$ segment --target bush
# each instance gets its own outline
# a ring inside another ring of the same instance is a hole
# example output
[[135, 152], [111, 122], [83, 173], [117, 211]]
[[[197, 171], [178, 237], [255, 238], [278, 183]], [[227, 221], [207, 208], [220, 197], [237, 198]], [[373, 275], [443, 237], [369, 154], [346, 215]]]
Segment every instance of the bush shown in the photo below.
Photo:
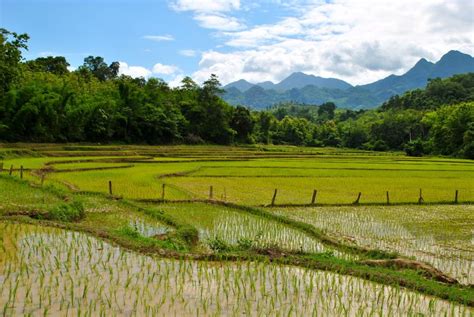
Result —
[[423, 156], [424, 152], [424, 148], [423, 143], [421, 139], [417, 139], [406, 144], [405, 147], [405, 151], [408, 156], [419, 157]]
[[196, 245], [199, 240], [199, 235], [198, 230], [191, 226], [182, 226], [176, 230], [176, 235], [186, 242], [187, 244], [192, 245]]
[[372, 146], [372, 150], [377, 151], [387, 151], [388, 149], [388, 147], [384, 141], [380, 140], [376, 140], [373, 144]]
[[251, 249], [254, 245], [254, 240], [246, 238], [240, 238], [237, 240], [237, 244], [239, 248], [239, 249], [246, 250], [247, 250]]
[[216, 238], [209, 239], [208, 242], [209, 247], [215, 252], [221, 252], [230, 251], [231, 249], [231, 247], [224, 241], [218, 237], [214, 237]]
[[50, 210], [47, 214], [42, 217], [45, 219], [50, 220], [54, 220], [58, 221], [67, 222], [79, 221], [85, 217], [85, 213], [83, 205], [79, 201], [75, 201], [69, 204], [64, 203], [56, 206]]
[[135, 239], [140, 237], [140, 235], [138, 231], [136, 229], [129, 226], [123, 226], [117, 230], [118, 233], [124, 236]]

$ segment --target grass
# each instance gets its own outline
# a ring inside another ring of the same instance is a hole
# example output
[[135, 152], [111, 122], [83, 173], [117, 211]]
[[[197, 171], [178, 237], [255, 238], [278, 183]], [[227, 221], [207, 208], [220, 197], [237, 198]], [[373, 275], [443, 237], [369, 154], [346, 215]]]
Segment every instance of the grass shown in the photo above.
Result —
[[13, 210], [18, 211], [28, 211], [39, 210], [39, 211], [47, 209], [62, 202], [63, 200], [57, 192], [57, 190], [43, 190], [29, 186], [28, 181], [22, 181], [18, 179], [2, 175], [0, 175], [0, 215], [4, 212]]
[[273, 213], [310, 224], [341, 240], [362, 246], [396, 252], [431, 264], [442, 271], [450, 274], [465, 284], [474, 284], [473, 276], [474, 250], [472, 243], [472, 231], [474, 220], [474, 205], [459, 205], [457, 206], [404, 206], [338, 207], [290, 208], [271, 210]]
[[[49, 179], [74, 185], [81, 190], [107, 193], [109, 179], [114, 183], [114, 194], [133, 199], [160, 199], [162, 195], [162, 183], [168, 185], [165, 195], [165, 199], [176, 200], [197, 198], [204, 199], [209, 197], [209, 187], [213, 186], [214, 198], [247, 205], [262, 205], [271, 203], [274, 189], [278, 189], [276, 204], [307, 204], [311, 202], [313, 190], [318, 190], [317, 203], [326, 204], [348, 204], [353, 203], [361, 191], [361, 203], [385, 203], [388, 190], [390, 203], [418, 203], [420, 188], [425, 202], [452, 202], [458, 189], [458, 200], [462, 202], [474, 202], [474, 165], [471, 161], [440, 159], [409, 159], [398, 156], [341, 156], [337, 158], [333, 156], [324, 156], [313, 158], [261, 158], [243, 161], [192, 161], [188, 162], [158, 161], [147, 163], [134, 163], [133, 167], [113, 170], [81, 171], [73, 171], [49, 175]], [[121, 167], [124, 163], [92, 162], [88, 163], [51, 165], [59, 169]]]
[[[212, 205], [198, 203], [194, 204], [178, 204], [160, 205], [159, 210], [172, 217], [195, 227], [199, 230], [200, 240], [204, 242], [208, 247], [213, 245], [217, 241], [221, 241], [231, 246], [235, 246], [242, 243], [247, 242], [250, 246], [263, 248], [278, 247], [285, 250], [316, 253], [330, 251], [334, 251], [309, 235], [273, 220], [246, 213], [242, 213], [223, 206]], [[344, 254], [338, 253], [341, 257]]]
[[[459, 284], [446, 284], [435, 280], [447, 273], [465, 284], [471, 283], [473, 257], [472, 240], [472, 204], [442, 205], [453, 201], [455, 190], [459, 190], [459, 202], [474, 202], [473, 161], [441, 158], [409, 158], [396, 153], [381, 153], [351, 150], [263, 146], [230, 147], [208, 146], [102, 146], [88, 145], [14, 144], [3, 148], [4, 165], [25, 166], [24, 180], [18, 180], [18, 170], [10, 177], [5, 169], [0, 176], [0, 284], [0, 306], [4, 314], [92, 314], [197, 315], [229, 315], [244, 311], [265, 315], [277, 311], [284, 315], [364, 315], [377, 314], [408, 315], [425, 314], [470, 315], [474, 304], [474, 288]], [[421, 268], [365, 265], [365, 260], [389, 261], [398, 254], [406, 261], [410, 257], [430, 264], [442, 271], [434, 275]], [[318, 189], [317, 204], [351, 204], [361, 191], [360, 206], [279, 208], [278, 204], [308, 204], [314, 189]], [[45, 167], [56, 171], [47, 174], [42, 187], [36, 170]], [[270, 203], [275, 188], [279, 188], [275, 207], [265, 209], [256, 206]], [[417, 203], [421, 187], [426, 205], [396, 205], [396, 203]], [[389, 189], [391, 206], [364, 206], [365, 203], [384, 203]], [[49, 281], [35, 267], [45, 265]], [[107, 277], [101, 293], [98, 276]], [[113, 197], [108, 196], [108, 181], [112, 181]], [[206, 201], [212, 184], [214, 201]], [[161, 202], [163, 183], [166, 202]], [[70, 268], [87, 268], [91, 262], [95, 270]], [[144, 203], [148, 199], [159, 203]]]
[[[141, 199], [157, 199], [162, 197], [162, 184], [166, 182], [156, 177], [161, 174], [175, 173], [183, 171], [183, 168], [190, 168], [187, 166], [182, 166], [178, 164], [166, 164], [160, 165], [156, 164], [138, 164], [131, 168], [106, 170], [56, 173], [48, 175], [47, 179], [53, 181], [65, 182], [73, 185], [79, 189], [85, 191], [104, 193], [108, 193], [108, 182], [112, 181], [114, 195], [123, 196], [124, 198]], [[165, 190], [165, 197], [168, 199], [187, 199], [191, 198], [191, 194], [186, 191], [179, 188], [168, 186]], [[104, 166], [104, 164], [100, 164], [99, 166]]]
[[[277, 312], [283, 316], [319, 315], [324, 314], [358, 314], [368, 315], [382, 313], [392, 315], [429, 314], [454, 314], [467, 317], [472, 312], [470, 308], [425, 296], [399, 288], [381, 285], [361, 279], [332, 273], [265, 263], [240, 262], [234, 263], [217, 263], [168, 260], [127, 252], [96, 239], [81, 234], [34, 226], [0, 223], [0, 235], [11, 240], [9, 245], [1, 244], [10, 265], [0, 267], [3, 278], [0, 282], [0, 307], [4, 314], [74, 314], [99, 315], [103, 314], [172, 315], [240, 315], [243, 311], [247, 314], [268, 315]], [[17, 252], [9, 251], [14, 244]], [[11, 254], [17, 255], [15, 260], [10, 259]]]

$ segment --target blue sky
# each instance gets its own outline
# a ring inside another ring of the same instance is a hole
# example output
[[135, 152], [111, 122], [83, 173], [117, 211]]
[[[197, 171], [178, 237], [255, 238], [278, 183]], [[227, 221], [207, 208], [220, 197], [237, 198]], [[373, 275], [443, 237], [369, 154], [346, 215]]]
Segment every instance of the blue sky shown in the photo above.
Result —
[[11, 31], [30, 34], [29, 51], [24, 55], [28, 59], [51, 55], [64, 55], [73, 67], [79, 66], [87, 55], [104, 56], [107, 62], [121, 61], [121, 72], [134, 76], [160, 77], [176, 85], [184, 75], [190, 75], [200, 83], [212, 73], [216, 73], [224, 84], [242, 78], [254, 82], [269, 80], [278, 81], [295, 71], [344, 79], [353, 84], [366, 83], [394, 73], [402, 73], [423, 57], [434, 61], [451, 49], [457, 49], [473, 55], [474, 27], [473, 23], [474, 10], [472, 1], [464, 0], [389, 1], [347, 0], [294, 0], [284, 1], [274, 0], [256, 1], [234, 0], [0, 0], [0, 25]]

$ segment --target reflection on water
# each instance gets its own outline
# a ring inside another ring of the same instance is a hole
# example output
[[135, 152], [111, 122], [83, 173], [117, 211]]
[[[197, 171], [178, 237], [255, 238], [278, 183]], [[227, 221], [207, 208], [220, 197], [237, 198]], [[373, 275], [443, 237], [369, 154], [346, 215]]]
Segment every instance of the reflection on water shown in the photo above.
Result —
[[215, 263], [171, 260], [141, 255], [126, 251], [80, 233], [64, 231], [34, 226], [0, 222], [0, 309], [2, 315], [47, 314], [76, 315], [146, 315], [150, 316], [245, 315], [317, 316], [322, 315], [361, 315], [380, 314], [387, 315], [440, 314], [468, 316], [472, 311], [465, 307], [400, 289], [376, 284], [356, 278], [331, 273], [308, 270], [300, 268], [248, 262], [236, 263]]

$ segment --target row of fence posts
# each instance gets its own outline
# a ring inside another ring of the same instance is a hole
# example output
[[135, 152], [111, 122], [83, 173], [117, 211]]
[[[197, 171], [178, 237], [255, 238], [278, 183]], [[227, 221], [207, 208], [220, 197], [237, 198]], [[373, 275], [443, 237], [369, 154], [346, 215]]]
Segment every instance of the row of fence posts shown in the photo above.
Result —
[[[314, 188], [311, 200], [311, 205], [315, 205], [317, 197], [317, 190]], [[276, 196], [277, 198], [278, 189], [275, 189], [271, 202], [271, 206], [275, 206]], [[423, 199], [422, 189], [420, 189], [419, 194], [418, 203], [420, 204], [424, 203], [424, 197]], [[357, 197], [353, 204], [357, 205], [361, 202], [359, 201], [363, 193], [359, 192]], [[109, 195], [113, 197], [112, 181], [109, 181], [108, 186], [109, 184]], [[165, 184], [162, 184], [162, 193], [161, 198], [164, 202], [165, 198]], [[213, 194], [213, 186], [210, 186], [209, 191], [209, 199], [212, 200], [214, 195]], [[459, 190], [455, 190], [455, 194], [454, 203], [458, 203]], [[386, 204], [389, 205], [390, 201], [389, 191], [386, 191]], [[20, 167], [20, 178], [23, 179], [23, 175], [24, 169], [22, 164]], [[15, 166], [11, 165], [9, 171], [10, 177], [13, 173], [14, 167]], [[0, 165], [0, 173], [3, 173], [4, 165], [3, 161]], [[43, 185], [45, 176], [43, 172], [41, 175], [41, 185]], [[226, 199], [226, 192], [224, 188], [224, 194], [223, 198]]]
[[[316, 203], [317, 196], [317, 192], [316, 188], [313, 192], [311, 200], [311, 205], [315, 205]], [[275, 204], [278, 191], [278, 189], [275, 189], [272, 198], [271, 202], [271, 206], [274, 206]], [[424, 202], [423, 194], [422, 193], [422, 189], [420, 189], [419, 192], [418, 204], [423, 204]], [[355, 201], [352, 204], [356, 205], [360, 203], [361, 195], [362, 197], [362, 192], [359, 192], [357, 197]], [[457, 204], [458, 202], [459, 190], [455, 190], [454, 203]], [[386, 191], [386, 204], [390, 206], [390, 198], [389, 191]]]
[[[22, 164], [19, 169], [20, 179], [23, 179], [24, 173], [24, 168]], [[11, 165], [8, 172], [9, 176], [12, 176], [13, 174], [14, 169], [14, 165]], [[41, 185], [45, 184], [44, 183], [45, 177], [45, 173], [41, 173]], [[4, 163], [2, 162], [0, 162], [0, 173], [2, 173], [4, 169]]]
[[[311, 200], [311, 205], [315, 205], [317, 198], [317, 190], [314, 188]], [[271, 206], [275, 205], [278, 189], [275, 189], [272, 198], [271, 202]], [[420, 204], [424, 203], [424, 197], [423, 199], [422, 189], [420, 189], [419, 194], [418, 203]], [[358, 205], [360, 201], [362, 194], [363, 193], [359, 192], [357, 197], [353, 204]], [[213, 186], [210, 186], [209, 191], [209, 199], [212, 200], [214, 195], [213, 190]], [[161, 198], [164, 202], [165, 198], [165, 184], [162, 184], [162, 193]], [[454, 203], [458, 204], [459, 190], [455, 190], [455, 194]], [[109, 195], [113, 197], [112, 181], [109, 181]], [[386, 191], [386, 204], [389, 205], [390, 201], [389, 191]], [[20, 167], [20, 178], [23, 179], [23, 175], [24, 169], [22, 164]], [[9, 171], [10, 177], [13, 173], [14, 167], [15, 166], [11, 165]], [[4, 165], [3, 161], [0, 165], [0, 173], [3, 173]], [[41, 175], [41, 185], [43, 185], [45, 176], [43, 172]], [[223, 198], [226, 199], [226, 194], [224, 188], [224, 194]]]
[[[23, 176], [24, 168], [22, 164], [20, 167], [20, 178], [23, 179]], [[13, 175], [14, 167], [15, 166], [11, 165], [9, 171], [9, 175], [11, 176]], [[2, 163], [4, 162], [0, 163], [0, 173], [2, 173], [4, 169], [4, 163]]]
[[[315, 188], [313, 191], [310, 205], [316, 205], [317, 201], [317, 196], [318, 192]], [[278, 192], [278, 189], [275, 189], [272, 198], [270, 206], [276, 206], [276, 200]], [[418, 205], [424, 203], [423, 193], [421, 188], [419, 191]], [[209, 200], [214, 200], [214, 189], [212, 185], [209, 188]], [[356, 199], [352, 204], [357, 205], [360, 203], [361, 195], [362, 197], [362, 192], [359, 192]], [[166, 186], [163, 182], [162, 187], [161, 200], [165, 201], [165, 190]], [[454, 204], [458, 203], [459, 190], [455, 190]], [[389, 191], [386, 191], [386, 204], [390, 206], [390, 196]], [[112, 182], [113, 181], [109, 181], [109, 195], [113, 197]], [[226, 191], [224, 187], [223, 200], [226, 200]], [[0, 170], [1, 172], [1, 165]]]

